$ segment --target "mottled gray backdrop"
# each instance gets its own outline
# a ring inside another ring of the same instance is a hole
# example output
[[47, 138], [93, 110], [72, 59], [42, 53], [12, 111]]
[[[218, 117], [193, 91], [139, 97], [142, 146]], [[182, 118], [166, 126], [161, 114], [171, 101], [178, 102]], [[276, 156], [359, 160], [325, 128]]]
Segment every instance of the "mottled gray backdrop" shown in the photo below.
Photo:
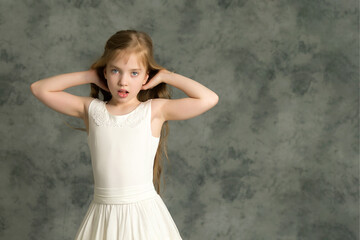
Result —
[[[62, 73], [86, 70], [101, 53], [106, 40], [118, 30], [132, 28], [148, 32], [154, 40], [156, 58], [163, 66], [196, 80], [218, 93], [220, 100], [217, 106], [200, 116], [184, 121], [170, 121], [169, 154], [171, 164], [165, 169], [166, 183], [163, 198], [184, 239], [282, 240], [297, 239], [355, 240], [359, 238], [359, 38], [359, 14], [358, 1], [320, 0], [263, 0], [259, 1], [241, 0], [176, 1], [158, 0], [153, 1], [69, 0], [65, 1], [29, 0], [0, 0], [0, 50], [1, 72], [0, 104], [1, 110], [0, 239], [67, 240], [73, 239], [92, 198], [93, 183], [90, 158], [85, 132], [73, 130], [64, 124], [64, 119], [79, 127], [84, 127], [83, 122], [62, 115], [46, 107], [30, 93], [30, 84], [39, 79]], [[89, 86], [81, 86], [69, 89], [73, 94], [89, 95]], [[174, 98], [185, 96], [178, 90], [173, 88]]]

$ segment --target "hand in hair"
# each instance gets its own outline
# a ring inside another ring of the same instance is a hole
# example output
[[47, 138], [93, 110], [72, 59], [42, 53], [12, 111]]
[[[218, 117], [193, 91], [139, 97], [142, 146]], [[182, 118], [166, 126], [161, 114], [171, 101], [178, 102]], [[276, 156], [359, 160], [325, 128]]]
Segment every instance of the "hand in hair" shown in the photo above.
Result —
[[172, 72], [169, 71], [165, 69], [163, 69], [161, 70], [145, 84], [141, 87], [141, 90], [145, 90], [150, 89], [165, 81], [165, 80], [170, 78], [172, 73]]
[[89, 80], [93, 83], [97, 85], [99, 87], [103, 89], [108, 92], [110, 92], [109, 88], [106, 85], [100, 78], [97, 73], [95, 69], [90, 69], [88, 72]]

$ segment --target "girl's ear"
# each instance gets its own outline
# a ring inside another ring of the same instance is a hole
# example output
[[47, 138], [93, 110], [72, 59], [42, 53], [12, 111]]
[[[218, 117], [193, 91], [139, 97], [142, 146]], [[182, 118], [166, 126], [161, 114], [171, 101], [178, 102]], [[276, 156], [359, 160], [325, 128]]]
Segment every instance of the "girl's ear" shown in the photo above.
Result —
[[143, 84], [143, 85], [146, 84], [147, 81], [149, 77], [149, 74], [147, 73], [144, 79]]
[[106, 67], [104, 67], [103, 72], [105, 78], [106, 80]]

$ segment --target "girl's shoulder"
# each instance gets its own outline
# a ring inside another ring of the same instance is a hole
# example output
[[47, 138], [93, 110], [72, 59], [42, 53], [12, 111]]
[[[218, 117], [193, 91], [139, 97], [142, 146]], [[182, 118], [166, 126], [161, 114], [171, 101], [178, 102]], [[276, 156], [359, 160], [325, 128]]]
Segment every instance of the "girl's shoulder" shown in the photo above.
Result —
[[85, 106], [87, 110], [88, 109], [90, 105], [93, 101], [96, 102], [101, 102], [103, 101], [97, 98], [89, 97], [84, 97], [85, 102]]
[[153, 98], [155, 99], [151, 99], [151, 110], [152, 118], [155, 118], [162, 119], [163, 115], [162, 116], [162, 111], [164, 104], [166, 104], [171, 99], [159, 98]]
[[84, 106], [87, 116], [89, 113], [90, 109], [90, 105], [94, 105], [94, 104], [98, 105], [102, 103], [103, 103], [105, 102], [97, 98], [89, 97], [84, 97]]
[[161, 98], [153, 98], [155, 99], [150, 99], [147, 101], [151, 100], [151, 107], [155, 109], [161, 108], [161, 107], [169, 101], [171, 101], [171, 99]]

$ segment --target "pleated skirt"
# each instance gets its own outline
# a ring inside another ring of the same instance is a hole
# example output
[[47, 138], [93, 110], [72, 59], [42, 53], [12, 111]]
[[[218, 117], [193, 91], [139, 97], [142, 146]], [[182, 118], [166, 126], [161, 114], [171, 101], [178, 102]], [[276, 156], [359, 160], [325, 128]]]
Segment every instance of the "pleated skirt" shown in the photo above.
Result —
[[176, 226], [167, 208], [162, 199], [156, 191], [152, 183], [143, 185], [120, 188], [104, 188], [94, 187], [94, 197], [78, 230], [76, 235], [75, 240], [166, 240], [177, 240], [182, 239]]

